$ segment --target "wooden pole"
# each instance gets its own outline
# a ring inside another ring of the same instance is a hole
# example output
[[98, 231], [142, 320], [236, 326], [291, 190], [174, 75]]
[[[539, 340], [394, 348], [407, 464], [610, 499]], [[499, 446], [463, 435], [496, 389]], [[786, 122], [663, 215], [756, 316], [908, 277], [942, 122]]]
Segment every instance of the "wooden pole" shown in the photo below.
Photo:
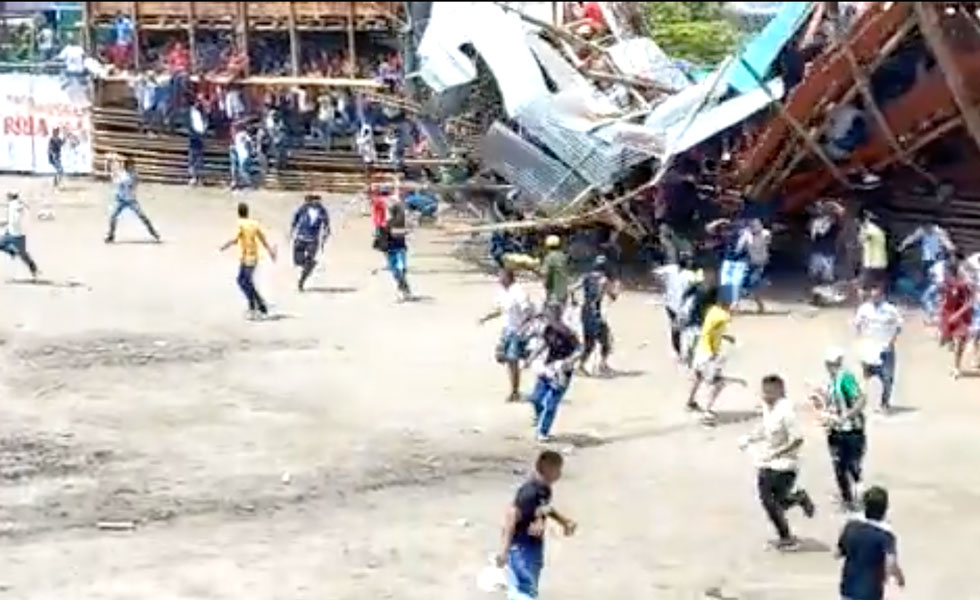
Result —
[[141, 19], [139, 2], [131, 2], [131, 15], [133, 22], [133, 50], [134, 56], [133, 60], [134, 68], [137, 72], [141, 71], [141, 65], [142, 61], [141, 54], [142, 38], [140, 25]]
[[[237, 2], [237, 13], [238, 21], [237, 25], [238, 31], [238, 51], [244, 53], [248, 57], [249, 37], [248, 33], [249, 29], [248, 2]], [[247, 77], [250, 73], [250, 60], [245, 61], [244, 75]]]
[[298, 38], [298, 34], [296, 24], [296, 18], [295, 3], [292, 1], [288, 1], [288, 19], [291, 65], [291, 72], [294, 77], [300, 76], [300, 46]]
[[[91, 2], [86, 2], [82, 3], [83, 16], [82, 43], [87, 55], [92, 56], [93, 44], [91, 28]], [[138, 32], [138, 24], [134, 24], [137, 29]]]
[[188, 45], [190, 57], [190, 65], [191, 73], [197, 73], [198, 70], [197, 65], [196, 28], [196, 12], [195, 1], [187, 1], [186, 6], [188, 21], [187, 27], [188, 39]]
[[922, 2], [914, 2], [913, 7], [919, 22], [921, 32], [935, 58], [958, 108], [963, 117], [968, 131], [975, 144], [980, 148], [980, 115], [972, 104], [964, 83], [962, 72], [957, 68], [955, 56], [946, 43], [943, 33], [939, 25], [937, 13]]
[[763, 90], [777, 108], [781, 117], [809, 147], [812, 152], [824, 162], [830, 172], [844, 187], [851, 188], [850, 183], [834, 162], [827, 156], [819, 145], [800, 123], [786, 109], [782, 102], [773, 95], [766, 84], [752, 66], [746, 61], [744, 57], [740, 56], [740, 62]]
[[348, 56], [351, 67], [351, 72], [347, 75], [355, 78], [357, 71], [357, 61], [355, 37], [355, 17], [356, 3], [352, 1], [348, 3], [349, 8], [347, 28]]

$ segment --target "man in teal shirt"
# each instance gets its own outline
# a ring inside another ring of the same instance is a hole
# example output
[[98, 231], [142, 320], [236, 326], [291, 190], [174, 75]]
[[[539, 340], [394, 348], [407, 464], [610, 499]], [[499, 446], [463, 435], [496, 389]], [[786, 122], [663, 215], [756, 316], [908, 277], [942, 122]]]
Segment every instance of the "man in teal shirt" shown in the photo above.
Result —
[[829, 378], [826, 388], [814, 392], [814, 399], [822, 413], [824, 424], [828, 433], [828, 443], [842, 506], [848, 510], [855, 510], [855, 488], [862, 480], [862, 463], [866, 447], [864, 408], [867, 401], [854, 374], [843, 366], [844, 359], [843, 352], [835, 348], [828, 351], [825, 360]]

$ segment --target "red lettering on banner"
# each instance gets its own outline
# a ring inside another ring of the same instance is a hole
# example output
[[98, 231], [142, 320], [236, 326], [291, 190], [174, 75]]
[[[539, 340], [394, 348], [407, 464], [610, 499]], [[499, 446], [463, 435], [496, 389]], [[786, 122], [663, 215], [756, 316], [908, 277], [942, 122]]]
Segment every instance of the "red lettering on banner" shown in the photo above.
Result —
[[3, 131], [4, 135], [17, 134], [13, 131], [14, 127], [14, 117], [8, 116], [3, 118]]

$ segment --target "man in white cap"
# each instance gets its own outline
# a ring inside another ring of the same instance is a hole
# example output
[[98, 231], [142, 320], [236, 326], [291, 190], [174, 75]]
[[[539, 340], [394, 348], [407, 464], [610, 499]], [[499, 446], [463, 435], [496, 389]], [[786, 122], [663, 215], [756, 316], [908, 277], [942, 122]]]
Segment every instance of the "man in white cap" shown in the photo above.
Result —
[[838, 348], [829, 348], [825, 357], [825, 364], [829, 377], [826, 388], [817, 388], [810, 397], [819, 411], [827, 433], [827, 438], [842, 507], [847, 510], [856, 510], [855, 499], [858, 494], [856, 488], [862, 480], [862, 463], [866, 447], [864, 408], [867, 401], [853, 373], [844, 367], [844, 353]]
[[880, 404], [880, 411], [886, 413], [890, 410], [896, 367], [896, 359], [895, 342], [902, 329], [903, 319], [897, 307], [886, 300], [882, 286], [878, 285], [871, 288], [867, 300], [859, 307], [854, 323], [860, 339], [861, 357], [866, 387], [871, 378], [877, 377], [881, 381], [882, 389]]

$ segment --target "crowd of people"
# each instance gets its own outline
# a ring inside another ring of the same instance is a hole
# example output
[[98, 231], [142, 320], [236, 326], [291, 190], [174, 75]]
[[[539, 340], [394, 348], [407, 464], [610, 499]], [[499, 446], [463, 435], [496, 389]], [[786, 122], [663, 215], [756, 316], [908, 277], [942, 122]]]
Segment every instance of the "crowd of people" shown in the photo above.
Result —
[[[932, 222], [916, 229], [896, 245], [891, 243], [879, 216], [865, 209], [853, 225], [839, 200], [816, 202], [807, 231], [810, 243], [808, 268], [816, 293], [828, 286], [842, 289], [851, 282], [838, 282], [840, 236], [849, 225], [854, 227], [860, 248], [860, 274], [856, 285], [859, 302], [852, 324], [859, 352], [857, 372], [849, 369], [844, 351], [829, 347], [824, 358], [825, 382], [811, 390], [808, 401], [824, 427], [841, 511], [864, 518], [851, 518], [841, 531], [836, 550], [844, 560], [839, 593], [847, 600], [881, 600], [889, 577], [904, 586], [904, 575], [897, 561], [896, 536], [884, 521], [890, 503], [886, 489], [863, 485], [864, 462], [867, 440], [866, 412], [872, 408], [882, 415], [892, 414], [897, 359], [896, 342], [903, 329], [903, 313], [889, 298], [903, 285], [913, 285], [927, 321], [937, 326], [940, 345], [951, 350], [954, 377], [960, 377], [965, 347], [972, 342], [976, 367], [980, 370], [980, 252], [964, 258], [943, 228]], [[610, 273], [607, 259], [600, 255], [578, 285], [572, 285], [560, 238], [548, 235], [541, 263], [516, 260], [499, 239], [492, 249], [502, 272], [496, 306], [480, 323], [499, 316], [504, 321], [496, 351], [497, 361], [507, 367], [508, 401], [527, 400], [533, 408], [534, 432], [540, 443], [549, 443], [558, 408], [576, 372], [588, 374], [588, 360], [597, 343], [601, 350], [599, 373], [607, 371], [612, 338], [601, 308], [602, 297], [615, 298], [618, 287]], [[711, 220], [703, 233], [711, 252], [699, 252], [673, 229], [666, 232], [668, 262], [654, 271], [664, 284], [664, 301], [670, 330], [669, 350], [691, 375], [692, 385], [685, 404], [708, 427], [718, 424], [715, 408], [728, 384], [749, 385], [745, 378], [729, 376], [724, 367], [735, 341], [729, 329], [744, 296], [755, 295], [759, 312], [766, 309], [757, 292], [764, 281], [772, 235], [759, 218]], [[810, 518], [817, 509], [808, 492], [799, 486], [800, 452], [804, 439], [782, 376], [770, 373], [760, 380], [760, 426], [739, 441], [740, 448], [751, 450], [758, 470], [757, 485], [760, 503], [777, 536], [771, 545], [782, 552], [800, 547], [787, 518], [787, 511], [797, 506]], [[540, 454], [532, 478], [520, 487], [507, 513], [497, 564], [504, 571], [509, 598], [536, 598], [543, 561], [543, 539], [549, 518], [558, 522], [569, 536], [578, 525], [553, 507], [551, 486], [560, 478], [562, 454], [546, 449]], [[544, 285], [542, 307], [536, 308], [514, 272], [515, 267], [537, 271]], [[917, 247], [922, 278], [911, 283], [893, 268], [896, 255]], [[521, 393], [521, 374], [536, 361], [537, 380], [526, 399]], [[877, 386], [880, 394], [871, 400], [872, 386]]]
[[[848, 368], [844, 351], [829, 347], [824, 358], [824, 383], [813, 388], [808, 399], [824, 427], [841, 509], [850, 514], [863, 511], [864, 519], [848, 521], [836, 544], [843, 561], [840, 595], [850, 600], [881, 600], [887, 575], [904, 585], [904, 576], [897, 562], [896, 537], [884, 522], [889, 504], [888, 492], [877, 486], [864, 487], [864, 461], [868, 432], [866, 415], [873, 381], [881, 388], [875, 409], [886, 416], [892, 410], [897, 340], [903, 331], [903, 313], [887, 298], [897, 283], [890, 273], [887, 233], [874, 212], [862, 212], [857, 235], [862, 245], [859, 305], [852, 323], [860, 349], [858, 374]], [[496, 257], [502, 266], [495, 307], [478, 321], [504, 320], [495, 356], [506, 369], [509, 402], [528, 401], [532, 408], [535, 438], [542, 444], [551, 444], [561, 404], [576, 376], [610, 375], [614, 336], [606, 315], [606, 301], [616, 301], [621, 288], [611, 256], [599, 253], [582, 276], [574, 276], [565, 241], [554, 233], [543, 238], [543, 258], [529, 261], [511, 252]], [[715, 409], [729, 384], [750, 385], [744, 378], [729, 375], [724, 366], [736, 340], [730, 330], [745, 295], [756, 295], [757, 310], [766, 310], [757, 293], [765, 279], [772, 234], [760, 218], [712, 220], [705, 228], [705, 236], [714, 241], [711, 256], [699, 255], [681, 238], [675, 238], [666, 264], [655, 271], [664, 284], [664, 299], [670, 334], [666, 348], [692, 379], [686, 405], [709, 428], [719, 424]], [[794, 403], [780, 374], [767, 374], [759, 381], [759, 427], [738, 441], [754, 458], [760, 503], [775, 532], [774, 548], [788, 552], [800, 547], [787, 518], [787, 510], [798, 507], [809, 518], [817, 509], [808, 492], [798, 485], [803, 439]], [[940, 343], [952, 349], [955, 376], [959, 377], [965, 347], [972, 340], [980, 360], [980, 252], [965, 258], [938, 224], [920, 226], [896, 246], [900, 252], [917, 246], [924, 277], [921, 298], [927, 321], [938, 325]], [[532, 478], [520, 487], [507, 513], [497, 564], [506, 571], [511, 598], [536, 598], [543, 561], [543, 540], [548, 519], [557, 521], [568, 536], [577, 530], [576, 522], [552, 506], [552, 487], [561, 475], [563, 455], [548, 448], [539, 455]], [[384, 270], [391, 273], [400, 301], [413, 299], [408, 277], [409, 204], [399, 190], [383, 184], [369, 190], [374, 248], [385, 255]], [[238, 203], [236, 232], [220, 249], [239, 248], [237, 283], [246, 301], [248, 319], [268, 318], [270, 309], [253, 280], [263, 251], [274, 261], [278, 253], [246, 203]], [[307, 194], [289, 224], [293, 261], [299, 272], [297, 288], [303, 292], [331, 233], [330, 215], [318, 195]], [[837, 201], [817, 203], [808, 231], [811, 242], [809, 270], [818, 284], [833, 283], [837, 270], [836, 238], [845, 227], [846, 212]], [[137, 201], [137, 174], [132, 157], [114, 159], [112, 208], [105, 243], [114, 243], [117, 219], [126, 212], [133, 212], [156, 242], [162, 238]], [[22, 260], [35, 278], [39, 271], [28, 249], [24, 228], [27, 206], [16, 193], [9, 193], [0, 250]], [[518, 273], [530, 269], [541, 279], [543, 302], [536, 307]], [[522, 373], [533, 364], [536, 376], [529, 396], [523, 396]], [[48, 149], [56, 160], [60, 145]]]

